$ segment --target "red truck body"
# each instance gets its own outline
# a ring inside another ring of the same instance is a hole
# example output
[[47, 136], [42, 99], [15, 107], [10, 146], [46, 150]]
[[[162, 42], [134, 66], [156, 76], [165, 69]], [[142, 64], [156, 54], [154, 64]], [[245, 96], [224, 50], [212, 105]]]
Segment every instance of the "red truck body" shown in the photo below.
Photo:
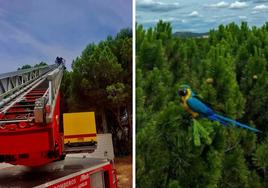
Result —
[[[2, 101], [2, 111], [0, 111], [0, 162], [5, 162], [17, 165], [36, 166], [40, 166], [62, 158], [64, 156], [63, 151], [63, 133], [60, 132], [60, 94], [59, 90], [60, 82], [63, 73], [63, 69], [59, 66], [54, 66], [31, 82], [30, 81], [31, 87], [27, 88], [22, 93], [10, 100], [4, 105]], [[59, 80], [53, 89], [52, 85], [55, 79]], [[36, 104], [41, 98], [45, 102]]]
[[[107, 160], [90, 158], [76, 158], [68, 157], [64, 160], [59, 160], [65, 158], [64, 143], [64, 136], [62, 131], [60, 113], [60, 94], [59, 90], [64, 68], [61, 63], [47, 67], [43, 72], [38, 69], [31, 71], [19, 71], [0, 75], [0, 187], [49, 187], [53, 188], [72, 187], [90, 187], [117, 188], [117, 182], [115, 172], [112, 164]], [[93, 152], [96, 145], [79, 148], [79, 151]], [[1, 168], [3, 162], [12, 164], [17, 166]], [[77, 151], [77, 147], [74, 151]]]
[[[46, 164], [60, 158], [63, 152], [63, 135], [59, 132], [60, 128], [59, 122], [60, 118], [60, 94], [56, 98], [56, 103], [53, 115], [52, 122], [44, 124], [41, 124], [33, 122], [21, 122], [17, 124], [11, 123], [6, 125], [0, 129], [0, 161], [7, 162], [13, 164], [23, 165], [30, 166], [38, 166]], [[7, 115], [1, 117], [4, 118], [12, 118], [12, 115], [18, 113], [19, 111], [21, 115], [27, 109], [23, 108], [19, 108], [15, 106], [8, 111], [9, 116]], [[35, 92], [36, 90], [33, 92], [31, 92], [27, 95], [29, 96]], [[32, 102], [29, 100], [24, 103]], [[38, 91], [43, 94], [44, 91]], [[37, 97], [40, 95], [36, 95]]]

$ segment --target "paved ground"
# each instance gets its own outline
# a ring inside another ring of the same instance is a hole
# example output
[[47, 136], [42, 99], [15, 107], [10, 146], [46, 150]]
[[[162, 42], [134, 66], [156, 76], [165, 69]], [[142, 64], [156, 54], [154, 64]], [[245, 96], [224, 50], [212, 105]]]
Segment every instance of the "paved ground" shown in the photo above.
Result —
[[128, 157], [124, 157], [116, 158], [115, 161], [115, 167], [117, 171], [117, 176], [119, 180], [118, 186], [120, 187], [118, 188], [132, 188], [132, 157], [130, 156], [126, 156]]

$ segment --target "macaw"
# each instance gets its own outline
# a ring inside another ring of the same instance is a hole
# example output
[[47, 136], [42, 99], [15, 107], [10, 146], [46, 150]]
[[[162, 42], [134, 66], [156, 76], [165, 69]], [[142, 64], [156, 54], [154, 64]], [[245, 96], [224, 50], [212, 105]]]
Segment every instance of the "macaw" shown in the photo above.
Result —
[[191, 114], [193, 118], [195, 118], [199, 116], [201, 117], [205, 117], [213, 121], [217, 121], [223, 125], [228, 125], [232, 124], [249, 130], [255, 132], [261, 132], [259, 130], [231, 119], [218, 114], [199, 98], [192, 90], [189, 85], [181, 85], [178, 91], [178, 93], [181, 98], [182, 104], [184, 108], [185, 109]]

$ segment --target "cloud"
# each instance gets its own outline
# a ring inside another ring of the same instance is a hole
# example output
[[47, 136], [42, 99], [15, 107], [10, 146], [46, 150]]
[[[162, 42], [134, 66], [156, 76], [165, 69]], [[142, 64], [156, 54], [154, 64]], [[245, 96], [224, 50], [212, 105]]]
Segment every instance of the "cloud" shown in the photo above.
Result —
[[[20, 59], [34, 60], [34, 62], [30, 61], [26, 62], [28, 63], [26, 64], [37, 63], [37, 57], [43, 57], [38, 61], [48, 61], [49, 64], [53, 62], [54, 62], [54, 58], [57, 56], [61, 56], [65, 58], [69, 63], [77, 56], [78, 56], [81, 50], [82, 49], [68, 49], [60, 45], [57, 45], [47, 44], [37, 39], [29, 33], [21, 29], [6, 21], [0, 20], [0, 26], [1, 30], [0, 35], [0, 44], [4, 44], [4, 46], [8, 46], [10, 51], [11, 50], [16, 50], [21, 47], [22, 51], [27, 49], [33, 52], [30, 54], [23, 54], [19, 56]], [[2, 59], [3, 61], [8, 62], [8, 59], [13, 59], [14, 54], [10, 54], [6, 53], [4, 54], [0, 53], [0, 56], [4, 56], [5, 59]], [[14, 44], [13, 47], [7, 45], [11, 44], [10, 43]], [[32, 56], [28, 58], [24, 57], [26, 56], [28, 55]], [[18, 56], [19, 52], [17, 52], [16, 57], [18, 59], [17, 55]], [[24, 63], [20, 60], [20, 64]]]
[[4, 9], [0, 7], [0, 16], [3, 16], [9, 14], [7, 13], [9, 12]]
[[263, 4], [262, 5], [258, 5], [253, 8], [253, 10], [260, 10], [260, 11], [264, 10], [268, 10], [268, 6]]
[[[261, 0], [215, 0], [197, 1], [189, 0], [191, 1], [168, 0], [152, 0], [148, 2], [164, 2], [168, 3], [173, 2], [179, 2], [179, 6], [180, 8], [174, 11], [162, 12], [143, 11], [139, 11], [140, 17], [138, 18], [138, 22], [143, 25], [144, 20], [155, 19], [160, 19], [171, 22], [174, 29], [174, 31], [179, 30], [186, 30], [197, 29], [198, 32], [207, 31], [212, 28], [216, 27], [220, 24], [227, 24], [233, 22], [238, 24], [242, 21], [246, 20], [250, 26], [256, 26], [258, 27], [265, 23], [268, 18], [268, 12], [262, 4], [268, 6], [268, 1], [256, 4], [255, 1], [263, 1]], [[155, 25], [153, 24], [146, 24], [147, 27], [151, 27]], [[189, 6], [189, 2], [194, 2], [194, 6]], [[257, 15], [250, 14], [252, 11], [256, 11]], [[201, 22], [203, 26], [198, 25]], [[141, 2], [141, 0], [137, 0], [137, 2]]]
[[196, 11], [194, 11], [189, 14], [187, 15], [190, 17], [198, 17], [199, 15], [200, 14]]
[[266, 3], [268, 1], [266, 0], [253, 0], [253, 3]]
[[41, 59], [37, 57], [33, 57], [25, 56], [19, 58], [19, 64], [17, 63], [18, 61], [18, 57], [10, 56], [6, 54], [0, 54], [1, 61], [0, 63], [1, 67], [0, 74], [3, 73], [5, 73], [15, 71], [20, 67], [23, 65], [27, 65], [26, 64], [34, 66], [35, 64], [40, 62], [43, 61], [47, 62], [48, 64], [52, 64], [55, 62], [53, 61], [49, 61], [46, 59]]
[[187, 21], [188, 20], [178, 18], [176, 17], [166, 17], [168, 18], [163, 18], [163, 20], [169, 22], [173, 22], [186, 23]]
[[242, 2], [236, 1], [235, 2], [230, 4], [230, 8], [233, 9], [240, 9], [244, 8], [248, 6], [246, 2]]
[[207, 5], [209, 6], [207, 7], [216, 8], [225, 8], [229, 6], [229, 3], [225, 2], [226, 1], [221, 1], [221, 2], [214, 4]]
[[256, 14], [261, 13], [261, 11], [252, 11], [251, 14]]
[[254, 11], [251, 12], [251, 14], [255, 14], [264, 13], [268, 12], [268, 6], [263, 4], [262, 5], [258, 5], [253, 8]]
[[175, 10], [180, 8], [182, 7], [178, 4], [180, 3], [166, 3], [158, 1], [150, 0], [139, 0], [141, 1], [137, 1], [137, 6], [138, 10], [144, 11], [146, 12], [150, 11], [155, 12], [165, 12]]
[[239, 19], [244, 20], [248, 19], [247, 18], [246, 16], [239, 16]]
[[152, 23], [155, 24], [160, 20], [158, 19], [144, 19], [143, 21], [143, 25], [144, 24]]
[[53, 63], [56, 56], [61, 56], [65, 58], [68, 66], [75, 57], [79, 56], [87, 44], [91, 42], [98, 42], [110, 35], [114, 36], [122, 28], [127, 27], [131, 27], [132, 23], [132, 1], [120, 0], [113, 0], [91, 1], [87, 0], [74, 2], [69, 1], [63, 4], [61, 1], [48, 0], [37, 3], [35, 0], [19, 1], [4, 1], [0, 0], [0, 58], [1, 72], [5, 72], [7, 68], [6, 64], [10, 65], [10, 69], [12, 68], [11, 63], [14, 67], [18, 67], [27, 62], [27, 64], [36, 63], [39, 61], [45, 61], [49, 63]]
[[162, 20], [169, 22], [175, 21], [178, 21], [178, 19], [174, 17], [167, 17]]

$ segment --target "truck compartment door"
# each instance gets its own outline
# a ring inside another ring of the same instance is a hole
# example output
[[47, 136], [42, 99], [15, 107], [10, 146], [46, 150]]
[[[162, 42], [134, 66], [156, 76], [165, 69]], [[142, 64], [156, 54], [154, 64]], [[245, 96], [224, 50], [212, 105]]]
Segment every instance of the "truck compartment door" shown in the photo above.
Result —
[[80, 112], [78, 113], [64, 113], [63, 115], [64, 137], [64, 147], [65, 153], [67, 153], [92, 152], [96, 149], [97, 145], [96, 132], [96, 128], [95, 117], [94, 112]]

